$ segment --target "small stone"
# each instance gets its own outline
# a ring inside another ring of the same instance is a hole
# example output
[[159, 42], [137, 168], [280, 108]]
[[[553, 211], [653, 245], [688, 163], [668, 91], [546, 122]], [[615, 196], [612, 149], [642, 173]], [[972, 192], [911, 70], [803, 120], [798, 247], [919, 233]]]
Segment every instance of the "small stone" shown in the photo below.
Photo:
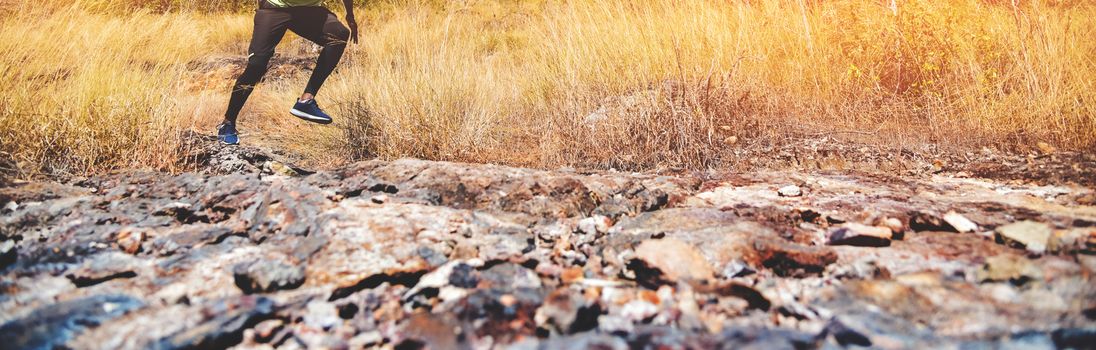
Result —
[[889, 246], [893, 234], [889, 228], [884, 227], [870, 226], [853, 223], [847, 223], [828, 232], [828, 244], [833, 245], [844, 245], [874, 247], [880, 247]]
[[953, 211], [950, 211], [942, 217], [945, 222], [955, 229], [956, 232], [962, 233], [973, 232], [978, 229], [978, 225], [968, 219], [962, 215]]
[[595, 235], [601, 233], [606, 233], [612, 225], [612, 221], [607, 217], [600, 215], [594, 215], [594, 216], [580, 220], [577, 226], [581, 232], [591, 235]]
[[734, 145], [738, 143], [738, 137], [736, 136], [729, 136], [723, 140], [724, 144], [729, 146]]
[[305, 282], [305, 271], [303, 266], [292, 266], [277, 261], [267, 260], [262, 260], [238, 265], [234, 268], [234, 274], [236, 285], [247, 294], [273, 292], [279, 290], [288, 290], [297, 288]]
[[715, 272], [713, 268], [696, 247], [675, 239], [654, 239], [643, 241], [635, 250], [637, 260], [642, 261], [645, 267], [656, 269], [661, 273], [664, 282], [669, 282], [682, 280], [693, 281], [708, 280], [714, 278]]
[[145, 232], [134, 228], [125, 228], [118, 233], [116, 237], [116, 242], [120, 249], [130, 254], [135, 254], [140, 251], [142, 242], [146, 239], [147, 236]]
[[783, 197], [798, 197], [802, 195], [802, 191], [800, 187], [795, 185], [790, 185], [783, 187], [778, 190], [778, 194]]
[[500, 304], [507, 307], [511, 307], [516, 306], [518, 302], [517, 298], [513, 295], [509, 294], [505, 294], [501, 296], [500, 295], [499, 302]]
[[1021, 221], [997, 228], [996, 240], [1000, 243], [1023, 247], [1032, 253], [1041, 254], [1046, 251], [1050, 239], [1053, 234], [1051, 227], [1047, 224], [1033, 221]]
[[945, 162], [939, 159], [935, 159], [932, 163], [931, 168], [933, 173], [939, 173], [943, 171], [945, 166]]
[[882, 219], [877, 226], [887, 227], [891, 230], [894, 236], [893, 238], [900, 240], [902, 239], [901, 235], [905, 232], [905, 226], [901, 220], [896, 218], [891, 217], [887, 217]]
[[380, 194], [382, 195], [376, 195], [371, 197], [371, 202], [375, 203], [376, 204], [383, 204], [387, 202], [389, 197], [386, 195]]
[[729, 262], [724, 268], [722, 274], [724, 278], [734, 278], [746, 276], [756, 273], [756, 271], [744, 262], [736, 259]]

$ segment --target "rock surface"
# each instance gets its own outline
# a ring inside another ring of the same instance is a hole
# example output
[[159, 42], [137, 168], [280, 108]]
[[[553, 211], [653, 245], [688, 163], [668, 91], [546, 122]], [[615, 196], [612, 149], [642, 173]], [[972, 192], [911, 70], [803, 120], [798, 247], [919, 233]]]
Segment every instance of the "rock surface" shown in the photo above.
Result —
[[[413, 160], [368, 161], [312, 174], [257, 151], [227, 148], [200, 156], [211, 170], [204, 174], [119, 173], [68, 183], [25, 183], [3, 188], [0, 236], [0, 348], [376, 348], [675, 348], [971, 348], [1091, 346], [1096, 326], [1096, 209], [1090, 199], [1094, 189], [1066, 184], [1007, 183], [948, 174], [907, 176], [854, 172], [710, 172], [685, 174], [549, 171]], [[809, 191], [773, 191], [787, 184], [798, 184]]]

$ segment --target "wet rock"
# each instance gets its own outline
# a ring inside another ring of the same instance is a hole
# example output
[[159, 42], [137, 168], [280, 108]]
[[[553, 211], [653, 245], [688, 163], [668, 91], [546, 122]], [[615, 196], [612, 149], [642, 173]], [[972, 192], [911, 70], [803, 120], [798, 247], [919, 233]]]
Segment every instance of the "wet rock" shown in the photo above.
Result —
[[292, 266], [276, 260], [261, 260], [253, 262], [240, 264], [234, 267], [233, 273], [236, 285], [243, 291], [248, 294], [273, 292], [279, 290], [288, 290], [297, 288], [305, 282], [305, 271], [303, 266]]
[[715, 271], [699, 250], [691, 245], [675, 239], [661, 239], [645, 240], [635, 248], [636, 261], [631, 265], [641, 283], [651, 286], [679, 281], [688, 282], [699, 282], [714, 279]]
[[885, 227], [878, 227], [852, 223], [847, 223], [828, 232], [828, 244], [833, 245], [846, 245], [872, 247], [882, 247], [889, 246], [892, 238], [892, 233], [890, 229]]
[[1038, 254], [1044, 253], [1047, 249], [1048, 244], [1053, 232], [1050, 226], [1044, 223], [1029, 221], [1022, 221], [996, 228], [996, 238], [998, 242], [1027, 249], [1030, 252]]
[[3, 339], [3, 348], [18, 349], [51, 349], [61, 347], [71, 338], [89, 328], [93, 328], [131, 311], [145, 306], [140, 300], [128, 296], [114, 295], [99, 295], [45, 306], [35, 310], [27, 316], [6, 323], [0, 326], [0, 339]]

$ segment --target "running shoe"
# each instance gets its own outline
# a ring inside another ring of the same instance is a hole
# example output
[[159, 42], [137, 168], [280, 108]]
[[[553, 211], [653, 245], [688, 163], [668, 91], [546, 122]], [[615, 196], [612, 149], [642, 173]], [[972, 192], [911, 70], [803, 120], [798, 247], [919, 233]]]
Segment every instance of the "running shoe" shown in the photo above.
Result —
[[306, 101], [298, 101], [291, 110], [291, 114], [307, 121], [323, 124], [329, 124], [332, 122], [332, 118], [323, 111], [318, 105], [314, 99], [310, 99]]
[[220, 124], [217, 128], [217, 136], [218, 140], [224, 144], [229, 145], [235, 145], [239, 144], [239, 136], [234, 123], [226, 121]]

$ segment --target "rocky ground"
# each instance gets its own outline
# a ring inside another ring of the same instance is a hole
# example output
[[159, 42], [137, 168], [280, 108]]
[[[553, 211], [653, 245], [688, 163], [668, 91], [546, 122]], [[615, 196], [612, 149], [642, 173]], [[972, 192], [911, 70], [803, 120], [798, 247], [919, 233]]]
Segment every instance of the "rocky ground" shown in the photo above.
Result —
[[791, 171], [631, 173], [535, 170], [414, 160], [363, 162], [316, 174], [291, 166], [260, 149], [211, 148], [195, 157], [207, 172], [174, 176], [149, 172], [125, 172], [66, 183], [12, 182], [0, 190], [0, 349], [333, 348], [531, 349], [574, 348], [715, 348], [798, 349], [860, 347], [884, 348], [1094, 348], [1096, 338], [1096, 193], [1091, 186], [1092, 159], [1073, 157], [1074, 162], [1028, 157], [1029, 169], [1074, 169], [1073, 176], [1011, 177], [1003, 160], [959, 172], [938, 161], [916, 171]]

